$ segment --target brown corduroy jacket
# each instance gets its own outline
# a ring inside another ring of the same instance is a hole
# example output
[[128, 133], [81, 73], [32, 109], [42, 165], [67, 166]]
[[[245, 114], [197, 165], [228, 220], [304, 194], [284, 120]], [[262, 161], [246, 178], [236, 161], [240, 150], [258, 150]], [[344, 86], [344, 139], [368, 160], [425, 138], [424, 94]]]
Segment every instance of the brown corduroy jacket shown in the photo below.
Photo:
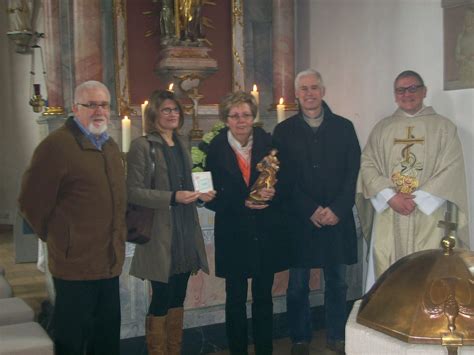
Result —
[[80, 130], [72, 118], [69, 118], [64, 125], [41, 142], [34, 152], [31, 163], [24, 175], [19, 200], [19, 206], [22, 215], [41, 239], [47, 242], [49, 269], [54, 277], [67, 280], [93, 280], [110, 278], [120, 275], [124, 261], [125, 243], [125, 227], [124, 220], [126, 204], [125, 174], [120, 151], [113, 139], [109, 138], [99, 151]]

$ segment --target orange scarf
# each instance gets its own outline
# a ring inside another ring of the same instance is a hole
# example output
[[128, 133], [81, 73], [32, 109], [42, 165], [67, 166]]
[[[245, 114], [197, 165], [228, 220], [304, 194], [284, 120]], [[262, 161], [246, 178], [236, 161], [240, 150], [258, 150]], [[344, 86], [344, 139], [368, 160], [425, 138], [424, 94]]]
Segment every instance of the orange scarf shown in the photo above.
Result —
[[250, 176], [250, 161], [247, 161], [238, 151], [234, 150], [234, 151], [236, 155], [239, 168], [242, 174], [244, 180], [247, 186], [249, 186]]
[[227, 133], [228, 142], [234, 151], [236, 156], [239, 168], [242, 174], [242, 176], [247, 186], [249, 186], [251, 169], [251, 154], [253, 143], [253, 136], [251, 135], [246, 146], [244, 147], [238, 142], [232, 134], [230, 130]]

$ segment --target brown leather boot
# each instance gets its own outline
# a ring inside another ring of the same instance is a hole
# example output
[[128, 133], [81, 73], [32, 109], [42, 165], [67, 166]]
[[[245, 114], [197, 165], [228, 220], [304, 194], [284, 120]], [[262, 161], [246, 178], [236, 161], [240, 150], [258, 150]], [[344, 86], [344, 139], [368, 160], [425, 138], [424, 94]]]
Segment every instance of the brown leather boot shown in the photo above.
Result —
[[168, 310], [167, 319], [167, 330], [168, 336], [167, 340], [168, 348], [168, 355], [180, 355], [181, 353], [182, 342], [183, 328], [183, 315], [184, 311], [183, 308], [173, 308]]
[[167, 316], [147, 316], [146, 321], [146, 340], [148, 352], [148, 355], [168, 355], [167, 346]]

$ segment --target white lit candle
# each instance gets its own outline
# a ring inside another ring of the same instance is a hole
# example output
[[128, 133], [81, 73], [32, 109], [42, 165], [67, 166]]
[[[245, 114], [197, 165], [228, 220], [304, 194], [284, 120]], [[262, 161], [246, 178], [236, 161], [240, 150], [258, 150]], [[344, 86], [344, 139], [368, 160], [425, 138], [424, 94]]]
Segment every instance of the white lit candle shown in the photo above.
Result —
[[173, 90], [174, 84], [175, 83], [170, 83], [168, 89], [168, 91], [175, 92]]
[[122, 126], [122, 152], [128, 152], [129, 150], [131, 138], [131, 123], [130, 119], [126, 116], [125, 115], [121, 122]]
[[251, 95], [254, 96], [255, 99], [257, 104], [257, 113], [254, 122], [258, 122], [260, 121], [259, 112], [259, 93], [257, 89], [257, 87], [254, 83], [253, 88], [252, 92], [251, 90]]
[[278, 103], [276, 107], [277, 109], [277, 122], [279, 123], [285, 120], [285, 109], [284, 100], [282, 96], [279, 101], [279, 105]]
[[144, 101], [143, 105], [142, 103], [141, 106], [141, 111], [142, 129], [142, 135], [145, 135], [145, 111], [147, 104], [148, 106], [148, 101]]

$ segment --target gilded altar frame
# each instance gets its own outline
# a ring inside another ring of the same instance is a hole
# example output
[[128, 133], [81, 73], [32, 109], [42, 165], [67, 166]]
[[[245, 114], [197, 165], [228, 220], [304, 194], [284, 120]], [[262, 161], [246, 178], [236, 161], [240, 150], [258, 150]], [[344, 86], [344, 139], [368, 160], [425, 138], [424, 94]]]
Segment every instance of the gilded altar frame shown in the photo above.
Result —
[[[127, 20], [127, 15], [126, 8], [127, 0], [114, 0], [113, 4], [115, 35], [115, 85], [118, 110], [118, 115], [128, 115], [136, 112], [137, 108], [132, 106], [130, 95], [128, 60]], [[232, 37], [232, 87], [234, 91], [245, 89], [244, 76], [244, 32], [243, 9], [243, 0], [227, 0], [231, 1]]]

